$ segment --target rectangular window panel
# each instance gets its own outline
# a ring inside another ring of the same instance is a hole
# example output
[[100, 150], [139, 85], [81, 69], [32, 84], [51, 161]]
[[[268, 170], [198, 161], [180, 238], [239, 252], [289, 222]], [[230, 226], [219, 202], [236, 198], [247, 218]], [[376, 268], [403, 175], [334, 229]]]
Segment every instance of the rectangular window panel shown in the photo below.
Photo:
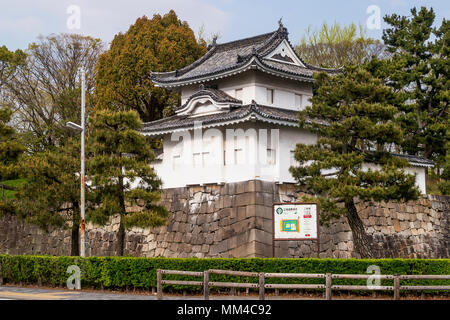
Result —
[[205, 167], [211, 164], [210, 153], [208, 152], [203, 152], [202, 155], [202, 166]]
[[270, 165], [275, 165], [276, 163], [275, 150], [273, 149], [267, 149], [267, 164]]
[[172, 163], [173, 165], [173, 170], [176, 170], [180, 168], [181, 166], [181, 155], [175, 155], [174, 154]]
[[193, 167], [196, 168], [200, 168], [202, 165], [202, 160], [201, 153], [193, 153]]
[[267, 103], [272, 104], [273, 104], [274, 100], [274, 90], [272, 89], [267, 89]]
[[245, 159], [244, 158], [244, 153], [242, 148], [238, 148], [240, 149], [235, 149], [235, 164], [243, 164]]
[[302, 106], [302, 95], [296, 94], [295, 95], [295, 105], [297, 108], [301, 108]]

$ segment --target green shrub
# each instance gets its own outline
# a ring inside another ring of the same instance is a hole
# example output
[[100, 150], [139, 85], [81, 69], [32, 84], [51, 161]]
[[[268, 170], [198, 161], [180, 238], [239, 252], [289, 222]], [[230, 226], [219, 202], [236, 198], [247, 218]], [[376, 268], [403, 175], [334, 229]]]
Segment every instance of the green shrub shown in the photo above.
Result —
[[[38, 284], [53, 286], [65, 286], [69, 274], [65, 273], [69, 265], [78, 265], [81, 270], [82, 287], [105, 288], [115, 289], [122, 288], [135, 288], [148, 290], [152, 287], [156, 287], [156, 275], [157, 269], [196, 271], [204, 271], [210, 269], [216, 269], [261, 272], [356, 274], [366, 274], [367, 269], [371, 264], [379, 267], [382, 274], [450, 274], [450, 259], [321, 259], [255, 258], [206, 258], [202, 259], [194, 258], [147, 258], [125, 257], [89, 257], [85, 258], [60, 256], [39, 256], [25, 255], [21, 256], [5, 255], [0, 255], [1, 275], [5, 283]], [[402, 280], [400, 285], [450, 285], [450, 280]], [[250, 282], [257, 282], [257, 278], [237, 277], [211, 274], [210, 281]], [[266, 279], [266, 283], [324, 283], [324, 279], [300, 279], [281, 278], [277, 279]], [[177, 286], [165, 285], [164, 290], [176, 290], [183, 289], [192, 292], [201, 292], [202, 288], [198, 286]], [[333, 279], [333, 284], [357, 284], [364, 285], [367, 280]], [[194, 280], [194, 278], [176, 275], [164, 275], [164, 279], [183, 280]], [[382, 285], [393, 285], [393, 280], [382, 280]]]

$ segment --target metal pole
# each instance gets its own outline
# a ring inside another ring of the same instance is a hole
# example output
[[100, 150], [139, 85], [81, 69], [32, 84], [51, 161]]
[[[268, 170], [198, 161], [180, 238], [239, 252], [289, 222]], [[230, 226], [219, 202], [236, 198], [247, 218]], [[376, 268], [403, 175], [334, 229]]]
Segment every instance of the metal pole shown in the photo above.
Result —
[[80, 233], [80, 240], [81, 244], [80, 249], [82, 257], [85, 257], [86, 238], [85, 229], [85, 71], [82, 67], [80, 71], [81, 73], [82, 96], [81, 107], [81, 125], [82, 129], [81, 134], [81, 204], [80, 206], [81, 210]]

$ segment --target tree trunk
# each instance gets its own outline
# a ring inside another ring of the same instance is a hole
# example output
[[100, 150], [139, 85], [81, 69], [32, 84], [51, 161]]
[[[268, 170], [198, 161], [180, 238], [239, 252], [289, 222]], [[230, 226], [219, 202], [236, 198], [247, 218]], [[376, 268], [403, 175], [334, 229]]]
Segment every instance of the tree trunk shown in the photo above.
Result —
[[72, 227], [71, 242], [71, 256], [79, 256], [80, 254], [79, 232], [79, 224], [73, 223]]
[[360, 254], [361, 258], [374, 258], [371, 241], [367, 235], [362, 221], [358, 214], [356, 207], [353, 200], [345, 203], [345, 206], [347, 210], [347, 219], [350, 227], [352, 231], [353, 240], [355, 251]]
[[125, 234], [125, 230], [122, 221], [120, 221], [117, 237], [118, 249], [118, 254], [119, 256], [123, 256], [124, 254]]
[[80, 209], [78, 201], [73, 203], [72, 214], [72, 219], [71, 240], [71, 256], [79, 256], [80, 254], [80, 239], [79, 235], [80, 229], [79, 231], [80, 225]]
[[123, 177], [119, 175], [118, 194], [119, 202], [121, 207], [120, 220], [119, 228], [118, 233], [118, 253], [119, 257], [124, 255], [125, 237], [125, 230], [123, 225], [122, 218], [125, 215], [126, 211], [125, 205], [124, 194]]

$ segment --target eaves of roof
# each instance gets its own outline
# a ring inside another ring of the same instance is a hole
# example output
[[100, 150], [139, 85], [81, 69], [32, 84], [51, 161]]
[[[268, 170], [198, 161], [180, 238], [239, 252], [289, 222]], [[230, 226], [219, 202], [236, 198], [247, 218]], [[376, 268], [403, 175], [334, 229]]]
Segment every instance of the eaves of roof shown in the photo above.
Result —
[[143, 135], [160, 135], [179, 131], [192, 130], [197, 124], [201, 123], [202, 128], [206, 128], [214, 126], [220, 126], [249, 121], [258, 121], [296, 127], [298, 126], [298, 112], [293, 110], [287, 110], [260, 105], [254, 103], [231, 109], [230, 111], [195, 117], [181, 116], [177, 115], [144, 124], [142, 131]]
[[288, 38], [288, 33], [286, 28], [280, 26], [279, 30], [269, 33], [222, 44], [216, 44], [202, 57], [190, 65], [178, 70], [167, 72], [151, 72], [150, 79], [158, 86], [170, 88], [209, 81], [230, 76], [255, 68], [264, 72], [295, 80], [306, 81], [313, 81], [313, 72], [320, 71], [335, 72], [339, 69], [328, 69], [315, 67], [310, 65], [305, 62], [297, 55], [304, 67], [298, 66], [280, 62], [278, 65], [265, 60], [264, 57], [275, 49], [282, 41], [286, 40], [295, 54], [294, 49]]

